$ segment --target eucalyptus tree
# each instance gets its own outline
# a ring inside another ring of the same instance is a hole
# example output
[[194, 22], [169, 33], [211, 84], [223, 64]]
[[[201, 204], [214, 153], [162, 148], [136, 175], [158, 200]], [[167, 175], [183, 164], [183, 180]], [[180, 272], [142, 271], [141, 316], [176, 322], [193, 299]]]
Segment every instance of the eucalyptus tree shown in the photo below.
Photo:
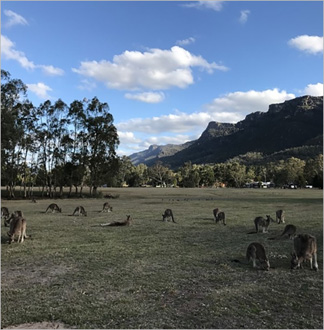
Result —
[[95, 96], [93, 99], [87, 102], [85, 123], [87, 131], [87, 143], [86, 147], [89, 171], [90, 189], [91, 194], [95, 195], [99, 186], [105, 183], [105, 181], [115, 175], [118, 168], [116, 160], [116, 149], [119, 143], [119, 140], [116, 127], [113, 124], [113, 116], [109, 111], [109, 107], [107, 103], [101, 103]]
[[19, 144], [22, 140], [24, 133], [23, 127], [19, 124], [18, 117], [25, 107], [28, 107], [28, 101], [26, 97], [27, 86], [19, 79], [11, 79], [10, 73], [4, 70], [1, 70], [1, 146], [2, 144], [1, 153], [1, 158], [2, 184], [7, 185], [9, 192], [9, 198], [15, 198], [14, 190], [17, 180], [18, 170], [19, 172], [20, 157], [21, 153], [17, 151]]
[[168, 167], [164, 166], [161, 161], [157, 161], [154, 165], [148, 168], [147, 173], [148, 176], [153, 185], [156, 186], [160, 185], [165, 186], [169, 180], [170, 176], [170, 172], [171, 172]]

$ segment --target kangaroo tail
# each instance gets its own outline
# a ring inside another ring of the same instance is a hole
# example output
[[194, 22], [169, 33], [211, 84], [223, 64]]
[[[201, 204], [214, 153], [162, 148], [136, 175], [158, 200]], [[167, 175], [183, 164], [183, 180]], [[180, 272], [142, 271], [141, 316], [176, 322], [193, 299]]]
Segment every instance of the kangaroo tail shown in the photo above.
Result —
[[246, 233], [249, 234], [256, 234], [256, 232], [254, 231], [252, 232]]

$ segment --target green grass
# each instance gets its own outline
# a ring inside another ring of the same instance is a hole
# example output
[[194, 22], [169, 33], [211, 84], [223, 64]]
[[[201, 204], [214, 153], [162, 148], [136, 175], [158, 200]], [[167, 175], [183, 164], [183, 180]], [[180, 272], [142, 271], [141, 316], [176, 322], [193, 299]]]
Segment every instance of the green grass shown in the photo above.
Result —
[[[238, 189], [220, 189], [118, 188], [104, 190], [121, 197], [109, 201], [113, 208], [112, 213], [100, 213], [105, 199], [75, 199], [55, 200], [62, 208], [63, 214], [44, 214], [51, 200], [41, 200], [34, 204], [28, 201], [2, 201], [2, 205], [8, 207], [10, 211], [22, 210], [27, 220], [27, 233], [33, 236], [21, 244], [7, 245], [6, 228], [2, 225], [2, 278], [1, 315], [2, 327], [31, 322], [54, 321], [66, 323], [67, 327], [103, 329], [114, 328], [323, 328], [323, 261], [322, 190]], [[299, 233], [309, 233], [317, 236], [319, 272], [311, 271], [308, 265], [297, 271], [290, 271], [290, 254], [293, 246], [291, 240], [266, 240], [281, 233], [285, 225], [271, 223], [267, 234], [246, 234], [254, 229], [253, 221], [256, 216], [270, 214], [274, 219], [275, 211], [280, 208], [286, 210], [286, 224], [296, 224]], [[246, 247], [255, 240], [264, 244], [270, 260], [271, 268], [269, 272], [254, 269], [245, 260]], [[97, 227], [92, 225], [126, 219], [126, 214], [130, 214], [135, 221], [131, 227]], [[216, 206], [226, 213], [227, 226], [213, 223], [212, 211]], [[162, 214], [166, 208], [172, 208], [177, 224], [162, 222]], [[69, 216], [79, 204], [84, 205], [89, 217], [77, 217]]]

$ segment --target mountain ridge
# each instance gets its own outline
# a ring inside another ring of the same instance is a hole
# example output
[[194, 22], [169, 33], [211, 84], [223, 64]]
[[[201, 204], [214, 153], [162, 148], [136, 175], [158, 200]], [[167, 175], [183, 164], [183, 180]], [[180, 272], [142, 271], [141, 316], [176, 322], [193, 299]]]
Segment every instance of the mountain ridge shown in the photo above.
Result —
[[[157, 146], [155, 158], [150, 152], [146, 154], [147, 158], [142, 158], [142, 162], [149, 166], [153, 165], [158, 159], [172, 168], [180, 167], [184, 162], [189, 161], [195, 164], [224, 162], [239, 155], [245, 154], [249, 152], [258, 152], [269, 155], [293, 148], [299, 148], [305, 146], [322, 146], [323, 142], [322, 138], [323, 134], [323, 97], [316, 97], [306, 95], [281, 103], [269, 105], [268, 112], [262, 112], [258, 111], [249, 114], [241, 121], [235, 124], [223, 123], [212, 121], [210, 122], [197, 140], [189, 141], [182, 145], [172, 145], [172, 148], [168, 147], [168, 155], [163, 148], [165, 146]], [[137, 154], [133, 154], [130, 157], [131, 161]], [[145, 150], [142, 155], [145, 156]]]

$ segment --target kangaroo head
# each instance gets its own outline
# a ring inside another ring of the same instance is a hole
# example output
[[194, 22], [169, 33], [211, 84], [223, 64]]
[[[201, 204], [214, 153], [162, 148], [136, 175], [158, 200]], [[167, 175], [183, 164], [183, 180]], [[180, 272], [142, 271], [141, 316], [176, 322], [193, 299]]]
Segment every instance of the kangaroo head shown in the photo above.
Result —
[[261, 265], [263, 269], [268, 271], [270, 268], [270, 264], [268, 259], [266, 258], [261, 264]]

